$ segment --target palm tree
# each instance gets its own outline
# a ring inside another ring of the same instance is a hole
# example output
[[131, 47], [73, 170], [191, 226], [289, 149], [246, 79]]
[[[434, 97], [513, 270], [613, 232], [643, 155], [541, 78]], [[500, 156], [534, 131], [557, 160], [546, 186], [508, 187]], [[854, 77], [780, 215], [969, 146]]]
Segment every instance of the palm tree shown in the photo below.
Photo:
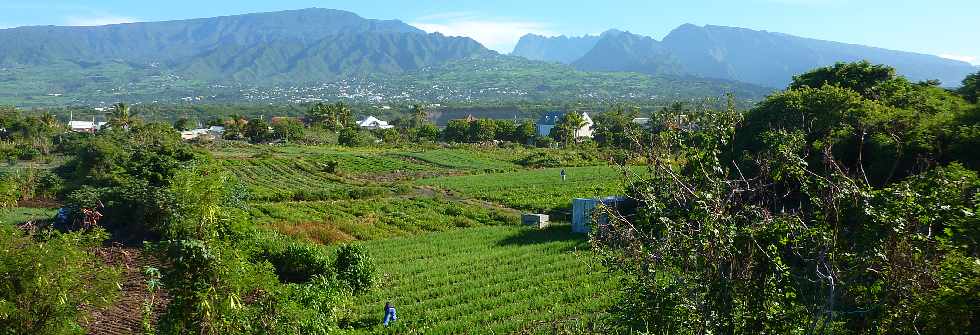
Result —
[[560, 130], [559, 134], [563, 138], [559, 139], [567, 146], [570, 140], [574, 140], [576, 136], [577, 131], [583, 127], [586, 123], [584, 117], [579, 112], [570, 112], [572, 113], [567, 113], [561, 118], [556, 126]]
[[111, 111], [107, 113], [108, 123], [111, 127], [118, 127], [122, 129], [127, 130], [137, 122], [136, 116], [138, 112], [131, 110], [127, 104], [121, 102], [114, 105]]

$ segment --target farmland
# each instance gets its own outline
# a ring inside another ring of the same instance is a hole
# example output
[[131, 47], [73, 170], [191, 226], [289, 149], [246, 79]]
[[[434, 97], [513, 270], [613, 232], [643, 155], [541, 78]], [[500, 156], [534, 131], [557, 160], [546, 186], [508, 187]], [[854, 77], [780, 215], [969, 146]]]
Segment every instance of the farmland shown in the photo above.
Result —
[[607, 273], [594, 257], [584, 236], [571, 234], [566, 226], [540, 231], [516, 227], [482, 227], [436, 233], [423, 236], [367, 242], [363, 244], [376, 259], [383, 278], [379, 288], [356, 300], [354, 334], [379, 332], [380, 308], [389, 300], [399, 309], [399, 319], [391, 331], [398, 333], [450, 334], [455, 333], [510, 333], [514, 332], [551, 333], [555, 328], [576, 332], [590, 326], [615, 300], [616, 276]]
[[330, 243], [357, 240], [373, 240], [393, 237], [415, 235], [420, 233], [470, 227], [494, 225], [516, 225], [518, 218], [516, 213], [496, 208], [488, 208], [480, 205], [462, 202], [454, 202], [444, 198], [422, 196], [420, 197], [306, 202], [259, 203], [251, 206], [250, 210], [256, 224], [273, 228], [288, 235], [305, 240], [320, 243]]
[[[575, 333], [592, 327], [616, 298], [617, 278], [604, 270], [592, 253], [584, 235], [572, 235], [567, 225], [540, 231], [523, 228], [518, 224], [520, 211], [567, 212], [572, 198], [622, 193], [622, 171], [584, 152], [529, 148], [485, 148], [468, 146], [395, 148], [358, 148], [287, 146], [242, 146], [211, 151], [224, 167], [238, 176], [253, 196], [248, 211], [254, 224], [304, 242], [325, 245], [328, 250], [341, 243], [355, 242], [364, 247], [375, 260], [380, 271], [381, 285], [353, 302], [348, 334], [378, 333], [379, 308], [389, 299], [399, 307], [399, 321], [390, 332], [442, 334], [476, 332], [508, 333], [513, 332], [545, 333], [560, 329]], [[569, 178], [562, 183], [559, 172], [564, 166]], [[333, 172], [326, 168], [327, 162], [337, 162]]]
[[568, 212], [572, 198], [614, 195], [623, 193], [623, 172], [620, 168], [605, 166], [566, 168], [567, 177], [565, 181], [561, 180], [559, 168], [528, 170], [503, 173], [426, 179], [417, 181], [417, 185], [429, 186], [445, 189], [466, 196], [499, 203], [515, 209], [542, 212]]

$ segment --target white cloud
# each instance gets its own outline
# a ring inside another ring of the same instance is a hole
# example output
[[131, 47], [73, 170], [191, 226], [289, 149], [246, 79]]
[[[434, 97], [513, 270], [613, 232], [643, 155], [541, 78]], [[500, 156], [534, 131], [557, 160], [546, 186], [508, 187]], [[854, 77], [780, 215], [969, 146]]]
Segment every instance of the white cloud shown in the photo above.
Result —
[[548, 36], [559, 35], [548, 29], [548, 25], [540, 22], [495, 18], [480, 18], [476, 14], [467, 12], [457, 12], [455, 13], [439, 13], [417, 18], [409, 24], [428, 32], [438, 32], [448, 36], [462, 36], [469, 37], [479, 42], [488, 48], [503, 53], [511, 52], [521, 36], [530, 33]]
[[945, 53], [938, 56], [940, 57], [948, 59], [961, 61], [969, 63], [976, 65], [980, 65], [980, 58], [973, 56], [959, 55], [957, 54]]
[[66, 23], [71, 26], [98, 26], [116, 24], [138, 22], [139, 20], [134, 18], [109, 15], [88, 15], [86, 16], [73, 16], [66, 18]]

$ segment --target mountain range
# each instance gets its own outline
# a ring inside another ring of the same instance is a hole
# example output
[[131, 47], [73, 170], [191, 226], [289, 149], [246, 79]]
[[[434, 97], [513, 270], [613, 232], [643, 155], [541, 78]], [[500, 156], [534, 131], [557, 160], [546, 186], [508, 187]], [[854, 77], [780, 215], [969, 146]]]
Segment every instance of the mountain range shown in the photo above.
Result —
[[955, 87], [970, 73], [976, 72], [977, 68], [968, 63], [929, 55], [799, 37], [786, 34], [740, 28], [707, 25], [703, 26], [685, 24], [673, 30], [661, 41], [627, 32], [611, 30], [599, 36], [569, 37], [547, 37], [530, 34], [522, 37], [512, 54], [530, 59], [568, 64], [582, 70], [599, 71], [623, 71], [656, 74], [691, 75], [700, 77], [734, 80], [775, 88], [785, 87], [796, 75], [818, 67], [831, 65], [836, 62], [866, 60], [895, 67], [899, 73], [913, 80], [939, 79], [945, 86]]
[[160, 67], [206, 80], [272, 80], [305, 81], [352, 73], [386, 73], [407, 71], [456, 59], [491, 53], [473, 39], [430, 34], [402, 22], [364, 19], [350, 12], [325, 9], [300, 10], [174, 21], [124, 24], [90, 27], [35, 26], [0, 30], [0, 66], [42, 66], [60, 62], [74, 63], [81, 67], [89, 67], [112, 62], [122, 62], [135, 67]]
[[429, 33], [400, 21], [366, 19], [345, 10], [309, 9], [184, 20], [120, 24], [89, 27], [39, 26], [0, 29], [0, 105], [109, 104], [116, 101], [201, 101], [214, 98], [223, 102], [254, 101], [303, 102], [336, 99], [359, 99], [368, 102], [435, 100], [447, 102], [573, 100], [616, 101], [630, 99], [666, 101], [736, 93], [740, 99], [755, 100], [788, 83], [792, 76], [833, 62], [865, 59], [894, 66], [914, 80], [937, 79], [954, 84], [976, 69], [968, 64], [924, 55], [801, 38], [783, 34], [736, 28], [683, 25], [661, 40], [612, 29], [598, 36], [566, 37], [524, 36], [511, 55], [498, 55], [471, 38]]

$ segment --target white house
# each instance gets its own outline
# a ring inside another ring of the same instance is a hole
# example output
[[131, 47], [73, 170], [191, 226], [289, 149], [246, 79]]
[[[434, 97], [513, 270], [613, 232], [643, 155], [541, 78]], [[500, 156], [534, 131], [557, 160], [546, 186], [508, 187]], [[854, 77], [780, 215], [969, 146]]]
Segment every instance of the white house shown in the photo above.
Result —
[[78, 132], [95, 133], [104, 126], [107, 122], [82, 121], [77, 121], [71, 120], [68, 124], [71, 131]]
[[[542, 116], [537, 123], [538, 136], [549, 136], [551, 131], [565, 114], [561, 112], [550, 112]], [[585, 137], [589, 138], [593, 138], [593, 128], [594, 122], [588, 114], [583, 112], [582, 117], [584, 122], [583, 126], [576, 130], [574, 136], [577, 138], [581, 138]]]
[[198, 138], [203, 136], [213, 138], [219, 138], [223, 135], [224, 131], [224, 127], [220, 126], [212, 126], [208, 128], [202, 128], [185, 131], [181, 131], [181, 138], [185, 140], [189, 140]]
[[395, 127], [388, 124], [388, 122], [378, 119], [373, 116], [369, 116], [356, 124], [361, 128], [372, 130], [379, 129], [390, 129]]

